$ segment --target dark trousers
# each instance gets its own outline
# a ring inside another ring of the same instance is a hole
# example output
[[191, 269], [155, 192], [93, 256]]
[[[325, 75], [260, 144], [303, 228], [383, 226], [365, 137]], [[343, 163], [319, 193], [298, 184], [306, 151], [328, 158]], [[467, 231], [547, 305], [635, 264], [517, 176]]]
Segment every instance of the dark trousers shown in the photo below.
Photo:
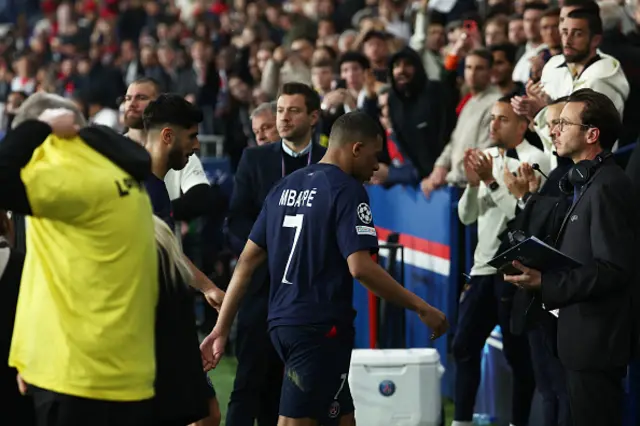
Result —
[[503, 352], [512, 370], [513, 377], [511, 423], [517, 426], [526, 425], [528, 421], [535, 384], [531, 366], [529, 346], [526, 336], [516, 336], [510, 333], [510, 314], [514, 291], [511, 284], [505, 283], [497, 274], [487, 276], [473, 276], [460, 297], [457, 329], [453, 341], [452, 349], [456, 366], [454, 395], [455, 399], [455, 410], [454, 419], [458, 421], [472, 421], [476, 396], [481, 377], [481, 353], [486, 341], [494, 327], [499, 324], [502, 331]]
[[[550, 336], [546, 329], [539, 325], [528, 332], [529, 343], [531, 351], [531, 358], [534, 371], [536, 386], [541, 397], [544, 422], [544, 426], [572, 426], [572, 422], [565, 370], [561, 363], [550, 346], [555, 343], [556, 335]], [[541, 315], [551, 315], [546, 312]]]
[[153, 400], [134, 402], [121, 402], [107, 401], [83, 398], [54, 392], [34, 387], [29, 385], [29, 392], [33, 397], [36, 416], [37, 426], [84, 426], [90, 424], [94, 426], [147, 426], [151, 424], [153, 416]]
[[[273, 346], [268, 333], [265, 314], [261, 320], [253, 318], [245, 320], [239, 315], [236, 347], [236, 354], [238, 365], [233, 389], [230, 399], [226, 419], [226, 426], [253, 426], [256, 419], [259, 426], [277, 426], [280, 398], [284, 369], [283, 364]], [[242, 309], [251, 308], [247, 306]]]
[[574, 426], [592, 426], [596, 425], [619, 426], [623, 425], [624, 400], [625, 392], [623, 386], [623, 379], [626, 374], [626, 368], [615, 368], [607, 370], [585, 370], [577, 371], [567, 370], [567, 383]]

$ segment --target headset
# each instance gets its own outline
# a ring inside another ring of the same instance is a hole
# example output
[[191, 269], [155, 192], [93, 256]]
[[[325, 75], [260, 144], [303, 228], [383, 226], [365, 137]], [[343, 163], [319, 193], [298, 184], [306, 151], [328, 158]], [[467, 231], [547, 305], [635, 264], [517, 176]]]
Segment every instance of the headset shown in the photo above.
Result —
[[574, 187], [578, 186], [581, 187], [588, 183], [595, 174], [596, 170], [609, 158], [613, 155], [612, 153], [607, 151], [599, 154], [592, 160], [583, 160], [573, 165], [565, 175], [559, 180], [559, 187], [562, 192], [567, 195], [571, 195], [574, 191]]

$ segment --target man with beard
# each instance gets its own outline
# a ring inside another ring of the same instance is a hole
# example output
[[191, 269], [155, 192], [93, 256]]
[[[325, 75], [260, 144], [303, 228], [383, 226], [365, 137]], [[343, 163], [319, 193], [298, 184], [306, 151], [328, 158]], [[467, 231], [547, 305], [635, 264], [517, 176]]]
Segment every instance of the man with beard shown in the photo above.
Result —
[[[320, 98], [316, 91], [304, 83], [284, 83], [277, 101], [276, 120], [277, 130], [283, 141], [245, 149], [235, 175], [235, 184], [228, 217], [228, 235], [231, 248], [239, 255], [242, 251], [267, 195], [274, 185], [284, 177], [299, 169], [318, 162], [327, 150], [311, 140], [313, 128], [317, 123], [320, 112]], [[238, 367], [227, 413], [226, 424], [232, 426], [253, 426], [256, 419], [259, 426], [273, 426], [277, 424], [283, 369], [283, 365], [271, 342], [267, 329], [267, 315], [269, 292], [269, 270], [264, 264], [254, 272], [251, 284], [239, 310], [237, 321], [237, 339], [235, 345], [235, 354], [238, 360]]]
[[[186, 165], [179, 170], [169, 169], [164, 179], [171, 201], [174, 220], [187, 222], [196, 218], [213, 213], [219, 202], [212, 191], [200, 160], [197, 155], [191, 155]], [[130, 84], [124, 99], [124, 123], [129, 131], [124, 135], [144, 146], [147, 136], [143, 125], [142, 116], [144, 111], [148, 104], [160, 95], [160, 86], [156, 81], [150, 78], [142, 78]]]
[[[198, 125], [202, 120], [202, 111], [178, 95], [164, 94], [148, 104], [142, 117], [146, 136], [146, 142], [145, 146], [151, 157], [151, 175], [144, 181], [144, 185], [150, 197], [154, 214], [164, 220], [171, 229], [175, 229], [174, 214], [168, 190], [164, 180], [170, 170], [182, 170], [199, 147], [198, 136]], [[193, 286], [202, 292], [208, 303], [214, 308], [218, 308], [224, 293], [184, 256], [194, 276]], [[211, 422], [216, 425], [220, 423], [220, 413], [215, 391], [210, 382], [209, 409]]]
[[584, 1], [577, 5], [572, 2], [562, 8], [560, 15], [560, 33], [562, 41], [562, 55], [553, 56], [543, 68], [541, 79], [539, 83], [528, 85], [526, 97], [515, 97], [513, 101], [514, 111], [533, 120], [542, 133], [541, 138], [548, 139], [549, 130], [545, 125], [546, 107], [551, 100], [570, 95], [577, 89], [590, 88], [605, 95], [612, 100], [618, 111], [621, 115], [630, 90], [629, 84], [618, 60], [598, 51], [603, 32], [602, 22], [599, 13], [599, 6], [594, 1]]
[[543, 152], [529, 144], [524, 138], [528, 123], [524, 117], [516, 115], [511, 106], [509, 97], [503, 97], [493, 104], [489, 133], [493, 146], [485, 150], [467, 149], [464, 155], [464, 168], [468, 183], [459, 203], [459, 217], [464, 226], [478, 222], [478, 242], [474, 255], [474, 264], [470, 272], [471, 277], [461, 294], [457, 330], [451, 347], [456, 364], [455, 377], [455, 410], [453, 426], [471, 426], [475, 399], [481, 375], [481, 352], [486, 340], [496, 325], [501, 325], [504, 348], [503, 352], [513, 372], [512, 409], [510, 423], [516, 426], [527, 425], [535, 383], [530, 363], [529, 348], [526, 336], [514, 336], [510, 330], [511, 307], [515, 290], [505, 282], [495, 269], [487, 264], [497, 253], [500, 243], [498, 237], [506, 228], [507, 222], [515, 217], [520, 201], [509, 193], [506, 183], [524, 162], [539, 164], [544, 173], [548, 173], [548, 159]]
[[[456, 125], [447, 144], [435, 163], [433, 170], [421, 183], [421, 188], [424, 194], [428, 197], [430, 193], [448, 183], [450, 184], [464, 186], [466, 182], [466, 174], [463, 166], [466, 149], [485, 149], [491, 144], [487, 129], [490, 124], [491, 109], [497, 100], [502, 97], [499, 88], [491, 84], [491, 71], [493, 63], [493, 57], [490, 51], [482, 49], [476, 49], [469, 53], [465, 58], [464, 78], [472, 96], [466, 103], [460, 114]], [[433, 122], [421, 123], [430, 126]], [[428, 132], [423, 126], [422, 130]]]
[[455, 113], [452, 98], [442, 82], [432, 81], [426, 72], [421, 59], [417, 52], [407, 47], [397, 53], [390, 59], [388, 72], [391, 83], [391, 88], [388, 98], [388, 107], [390, 124], [394, 131], [395, 139], [400, 150], [410, 161], [418, 172], [420, 180], [425, 179], [432, 173], [437, 159], [441, 154], [448, 140], [455, 122]]

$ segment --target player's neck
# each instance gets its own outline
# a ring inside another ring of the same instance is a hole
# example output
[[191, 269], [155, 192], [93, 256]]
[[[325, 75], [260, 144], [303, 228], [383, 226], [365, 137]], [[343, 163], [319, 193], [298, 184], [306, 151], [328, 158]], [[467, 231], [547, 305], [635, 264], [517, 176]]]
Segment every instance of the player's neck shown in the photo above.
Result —
[[129, 129], [126, 135], [128, 137], [141, 145], [145, 145], [146, 138], [146, 134], [143, 129]]
[[163, 153], [159, 151], [156, 144], [147, 144], [146, 148], [150, 155], [151, 159], [151, 168], [152, 174], [159, 178], [163, 181], [169, 169], [168, 163], [168, 159]]
[[290, 148], [294, 152], [299, 153], [305, 149], [311, 142], [311, 135], [304, 135], [306, 137], [295, 140], [288, 140], [283, 138], [283, 141], [289, 149]]
[[328, 149], [323, 157], [318, 163], [329, 164], [334, 165], [342, 170], [346, 173], [350, 173], [350, 169], [346, 166], [347, 162], [343, 160], [341, 155], [339, 151], [331, 150], [333, 149]]

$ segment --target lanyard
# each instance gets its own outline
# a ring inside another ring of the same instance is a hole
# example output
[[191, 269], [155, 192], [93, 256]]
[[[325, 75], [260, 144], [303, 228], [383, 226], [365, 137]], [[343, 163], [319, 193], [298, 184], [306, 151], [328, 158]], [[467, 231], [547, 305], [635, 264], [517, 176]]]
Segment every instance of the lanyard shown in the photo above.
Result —
[[[287, 154], [282, 148], [281, 157], [281, 170], [282, 178], [286, 177], [286, 172], [284, 156], [290, 154]], [[312, 148], [313, 146], [311, 142], [307, 156], [307, 166], [309, 166], [311, 162], [312, 154]], [[298, 158], [293, 156], [292, 156], [292, 158]]]

